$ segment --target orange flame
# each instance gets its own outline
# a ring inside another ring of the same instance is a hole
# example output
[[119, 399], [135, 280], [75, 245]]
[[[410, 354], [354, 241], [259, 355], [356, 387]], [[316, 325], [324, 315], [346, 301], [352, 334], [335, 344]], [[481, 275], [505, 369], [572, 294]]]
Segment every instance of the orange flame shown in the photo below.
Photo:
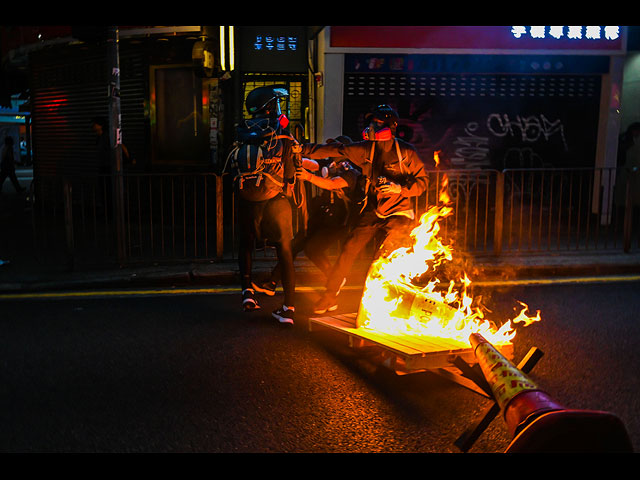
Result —
[[448, 191], [448, 176], [445, 174], [443, 177], [441, 184], [442, 186], [439, 195], [439, 199], [440, 203], [445, 204], [445, 205], [450, 203], [450, 197]]
[[[370, 268], [361, 302], [361, 327], [391, 334], [405, 334], [445, 338], [460, 344], [461, 348], [468, 348], [470, 333], [479, 333], [490, 342], [496, 345], [510, 343], [516, 334], [513, 323], [521, 323], [525, 326], [541, 319], [539, 310], [534, 317], [526, 316], [528, 308], [526, 304], [519, 302], [524, 308], [516, 318], [509, 320], [498, 328], [495, 323], [484, 317], [488, 309], [481, 304], [481, 296], [476, 301], [467, 293], [471, 282], [466, 273], [457, 281], [452, 279], [442, 283], [437, 277], [437, 267], [453, 260], [453, 248], [443, 243], [439, 236], [440, 229], [439, 221], [452, 213], [453, 209], [448, 205], [447, 180], [445, 175], [440, 197], [444, 204], [432, 207], [421, 216], [418, 226], [414, 228], [410, 235], [412, 246], [399, 248], [387, 255], [376, 259]], [[419, 276], [421, 285], [428, 278], [426, 285], [420, 286], [414, 283]]]

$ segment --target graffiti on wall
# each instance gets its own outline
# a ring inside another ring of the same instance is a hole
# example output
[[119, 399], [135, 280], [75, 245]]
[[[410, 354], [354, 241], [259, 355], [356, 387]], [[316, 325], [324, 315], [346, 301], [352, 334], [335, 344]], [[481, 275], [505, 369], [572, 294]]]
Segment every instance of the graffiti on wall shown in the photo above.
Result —
[[[427, 167], [434, 166], [433, 158], [434, 152], [439, 151], [443, 166], [459, 169], [488, 169], [552, 167], [569, 167], [593, 164], [596, 145], [598, 120], [597, 109], [590, 111], [586, 108], [578, 109], [559, 106], [548, 108], [543, 104], [533, 107], [525, 105], [480, 105], [476, 104], [440, 105], [421, 109], [416, 102], [409, 106], [386, 101], [397, 110], [400, 118], [396, 135], [414, 146]], [[346, 114], [345, 123], [355, 124], [357, 129], [345, 134], [357, 139], [364, 126], [363, 114], [359, 113], [350, 120]], [[368, 111], [368, 106], [358, 110]]]
[[491, 138], [509, 138], [521, 146], [507, 148], [501, 163], [506, 167], [513, 165], [523, 167], [542, 167], [544, 162], [531, 146], [537, 142], [548, 142], [554, 137], [558, 137], [561, 146], [564, 151], [570, 151], [564, 132], [564, 126], [562, 121], [558, 119], [551, 120], [544, 114], [526, 116], [518, 115], [512, 118], [509, 114], [493, 113], [487, 116], [483, 123], [485, 128], [481, 128], [482, 122], [470, 121], [465, 125], [462, 133], [453, 140], [454, 150], [450, 160], [452, 166], [460, 168], [481, 168], [490, 166], [489, 157]]

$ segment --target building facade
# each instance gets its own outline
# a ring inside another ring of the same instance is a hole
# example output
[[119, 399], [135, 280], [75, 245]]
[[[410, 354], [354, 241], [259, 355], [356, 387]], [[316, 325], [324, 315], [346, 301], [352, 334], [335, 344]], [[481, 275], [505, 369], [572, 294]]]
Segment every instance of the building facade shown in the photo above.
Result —
[[615, 152], [620, 124], [620, 98], [624, 60], [626, 27], [412, 26], [405, 27], [331, 26], [325, 28], [318, 44], [321, 52], [318, 129], [320, 140], [342, 134], [357, 138], [364, 127], [362, 116], [376, 104], [387, 103], [395, 107], [400, 116], [399, 135], [416, 146], [426, 164], [433, 163], [434, 152], [451, 168], [575, 167], [615, 165]]

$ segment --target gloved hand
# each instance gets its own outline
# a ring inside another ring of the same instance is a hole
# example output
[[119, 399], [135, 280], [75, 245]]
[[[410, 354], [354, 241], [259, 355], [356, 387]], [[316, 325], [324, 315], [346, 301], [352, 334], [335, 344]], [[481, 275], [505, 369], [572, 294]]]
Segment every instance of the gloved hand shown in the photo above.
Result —
[[302, 145], [297, 143], [294, 143], [291, 148], [292, 148], [292, 152], [295, 154], [300, 154], [302, 151]]
[[401, 186], [398, 184], [391, 182], [389, 182], [384, 184], [377, 187], [377, 189], [380, 193], [384, 195], [395, 194], [400, 194], [401, 192]]

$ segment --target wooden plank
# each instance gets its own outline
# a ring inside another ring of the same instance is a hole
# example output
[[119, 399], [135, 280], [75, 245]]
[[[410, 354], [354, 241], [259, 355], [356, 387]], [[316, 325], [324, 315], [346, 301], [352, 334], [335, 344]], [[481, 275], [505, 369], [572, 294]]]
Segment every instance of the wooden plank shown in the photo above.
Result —
[[425, 345], [409, 344], [401, 338], [394, 336], [365, 329], [361, 328], [357, 329], [353, 329], [351, 333], [362, 337], [396, 351], [401, 354], [406, 355], [422, 355], [431, 353], [435, 350], [430, 349]]
[[457, 355], [468, 361], [474, 361], [475, 357], [471, 348], [461, 349], [443, 349], [439, 346], [418, 341], [408, 342], [408, 337], [402, 338], [361, 328], [346, 327], [343, 319], [331, 317], [326, 317], [319, 319], [310, 319], [310, 321], [326, 326], [349, 336], [349, 342], [351, 346], [362, 347], [368, 345], [372, 345], [382, 349], [386, 354], [385, 366], [395, 370], [399, 373], [411, 373], [449, 366]]
[[[332, 316], [309, 319], [309, 329], [313, 324], [328, 328], [347, 335], [352, 346], [356, 344], [362, 347], [364, 343], [380, 347], [397, 358], [388, 358], [387, 366], [391, 366], [406, 373], [450, 367], [456, 355], [469, 363], [477, 363], [473, 350], [470, 346], [465, 346], [454, 340], [405, 334], [401, 335], [394, 335], [362, 328], [356, 328], [354, 321], [357, 314], [340, 314]], [[512, 343], [498, 348], [506, 358], [511, 358], [513, 351]]]
[[427, 352], [455, 351], [457, 350], [470, 348], [470, 346], [462, 344], [454, 340], [431, 336], [403, 334], [385, 334], [392, 336], [402, 343]]
[[435, 337], [418, 336], [414, 336], [406, 334], [391, 334], [372, 330], [364, 328], [356, 328], [348, 322], [345, 322], [342, 316], [330, 316], [332, 317], [312, 318], [309, 321], [319, 324], [331, 327], [338, 330], [344, 330], [352, 334], [366, 338], [377, 343], [392, 345], [396, 348], [410, 354], [417, 353], [450, 352], [457, 351], [470, 348], [470, 346], [465, 346], [454, 340]]
[[334, 317], [323, 317], [321, 318], [309, 318], [310, 323], [314, 323], [320, 325], [357, 337], [366, 339], [372, 342], [386, 347], [394, 351], [399, 354], [406, 355], [419, 355], [425, 353], [420, 350], [409, 347], [399, 343], [392, 338], [387, 337], [362, 329], [356, 329], [351, 323], [346, 322], [342, 319]]

